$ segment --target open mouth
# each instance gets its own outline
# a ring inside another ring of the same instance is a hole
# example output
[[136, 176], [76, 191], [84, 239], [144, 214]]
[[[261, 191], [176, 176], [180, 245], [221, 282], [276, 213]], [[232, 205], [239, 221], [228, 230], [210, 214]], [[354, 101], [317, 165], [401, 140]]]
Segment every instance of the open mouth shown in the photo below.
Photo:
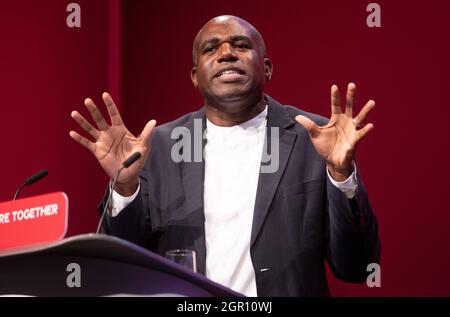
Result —
[[220, 81], [224, 81], [228, 82], [238, 80], [242, 78], [244, 76], [245, 72], [237, 68], [230, 68], [222, 70], [220, 72], [215, 75], [215, 78], [222, 80]]

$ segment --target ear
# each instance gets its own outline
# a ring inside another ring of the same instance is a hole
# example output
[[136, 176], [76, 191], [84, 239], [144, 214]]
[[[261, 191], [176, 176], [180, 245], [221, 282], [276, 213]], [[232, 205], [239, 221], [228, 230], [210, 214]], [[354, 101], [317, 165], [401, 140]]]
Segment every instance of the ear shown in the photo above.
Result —
[[272, 76], [273, 70], [273, 66], [272, 61], [268, 58], [264, 58], [264, 65], [265, 75], [266, 81], [270, 81]]
[[191, 79], [195, 88], [198, 88], [198, 84], [197, 75], [196, 66], [193, 66], [192, 70], [191, 68]]

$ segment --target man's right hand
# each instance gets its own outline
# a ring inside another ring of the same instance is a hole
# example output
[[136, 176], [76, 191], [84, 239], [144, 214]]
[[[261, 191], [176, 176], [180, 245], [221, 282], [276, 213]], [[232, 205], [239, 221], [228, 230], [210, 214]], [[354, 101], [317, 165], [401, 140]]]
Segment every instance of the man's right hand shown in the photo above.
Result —
[[152, 120], [147, 123], [141, 134], [137, 137], [130, 133], [124, 124], [115, 104], [108, 93], [104, 93], [102, 97], [111, 120], [111, 125], [108, 125], [103, 116], [91, 99], [86, 99], [85, 104], [97, 126], [98, 129], [94, 128], [78, 111], [72, 111], [71, 116], [84, 130], [90, 134], [95, 141], [93, 142], [87, 139], [74, 131], [70, 131], [70, 136], [76, 141], [85, 147], [94, 154], [102, 167], [111, 179], [115, 178], [118, 170], [122, 167], [122, 163], [134, 152], [140, 152], [143, 157], [128, 168], [123, 170], [118, 179], [114, 190], [123, 196], [131, 196], [137, 189], [139, 182], [139, 174], [143, 167], [150, 151], [150, 141], [152, 133], [156, 125], [156, 121]]

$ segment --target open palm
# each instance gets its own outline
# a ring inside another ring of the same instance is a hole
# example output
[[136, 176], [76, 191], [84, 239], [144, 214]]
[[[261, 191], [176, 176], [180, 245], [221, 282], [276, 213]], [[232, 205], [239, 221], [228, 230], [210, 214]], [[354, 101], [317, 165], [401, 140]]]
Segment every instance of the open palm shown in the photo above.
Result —
[[111, 120], [111, 125], [108, 124], [99, 110], [91, 99], [86, 99], [85, 104], [98, 128], [93, 127], [79, 112], [73, 111], [71, 116], [95, 141], [91, 141], [74, 131], [70, 131], [70, 136], [76, 141], [93, 153], [108, 176], [112, 179], [116, 176], [118, 170], [122, 167], [122, 163], [134, 152], [140, 152], [144, 159], [139, 160], [128, 168], [122, 171], [116, 184], [137, 184], [138, 180], [138, 176], [144, 164], [150, 150], [150, 140], [152, 132], [156, 124], [155, 120], [149, 121], [138, 138], [131, 133], [124, 124], [115, 104], [108, 93], [104, 93], [102, 97]]
[[312, 142], [319, 155], [324, 158], [333, 176], [336, 176], [337, 180], [342, 180], [349, 176], [353, 170], [353, 166], [352, 162], [358, 145], [368, 132], [373, 129], [373, 124], [369, 123], [361, 127], [368, 114], [375, 104], [372, 100], [368, 101], [359, 114], [353, 119], [354, 96], [356, 88], [354, 84], [350, 82], [347, 91], [345, 112], [343, 114], [340, 104], [340, 98], [337, 86], [333, 85], [331, 89], [331, 102], [332, 114], [328, 124], [321, 127], [308, 118], [300, 115], [296, 117], [296, 121], [303, 125], [309, 133]]

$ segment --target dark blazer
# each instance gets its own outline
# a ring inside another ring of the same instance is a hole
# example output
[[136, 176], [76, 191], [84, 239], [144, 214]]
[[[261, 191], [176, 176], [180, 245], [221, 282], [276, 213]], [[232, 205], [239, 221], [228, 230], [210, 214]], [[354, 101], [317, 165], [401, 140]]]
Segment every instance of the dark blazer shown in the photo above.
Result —
[[[372, 210], [360, 176], [357, 171], [358, 186], [357, 195], [350, 200], [330, 182], [326, 174], [326, 164], [315, 150], [305, 129], [293, 119], [301, 113], [322, 126], [329, 121], [325, 118], [288, 106], [283, 106], [267, 95], [268, 109], [267, 131], [272, 127], [279, 127], [279, 169], [273, 173], [260, 173], [258, 184], [251, 237], [251, 257], [255, 271], [258, 296], [329, 296], [324, 260], [327, 260], [334, 275], [338, 278], [348, 282], [364, 282], [368, 274], [366, 268], [369, 263], [379, 262], [380, 252], [376, 218]], [[203, 200], [204, 162], [174, 162], [171, 158], [172, 146], [180, 140], [170, 138], [174, 127], [184, 127], [194, 136], [194, 119], [201, 119], [203, 130], [206, 126], [205, 113], [202, 109], [156, 128], [152, 137], [151, 152], [140, 176], [141, 188], [137, 198], [115, 218], [107, 217], [103, 231], [136, 243], [162, 255], [169, 249], [194, 249], [197, 253], [198, 271], [204, 275], [206, 258]]]

